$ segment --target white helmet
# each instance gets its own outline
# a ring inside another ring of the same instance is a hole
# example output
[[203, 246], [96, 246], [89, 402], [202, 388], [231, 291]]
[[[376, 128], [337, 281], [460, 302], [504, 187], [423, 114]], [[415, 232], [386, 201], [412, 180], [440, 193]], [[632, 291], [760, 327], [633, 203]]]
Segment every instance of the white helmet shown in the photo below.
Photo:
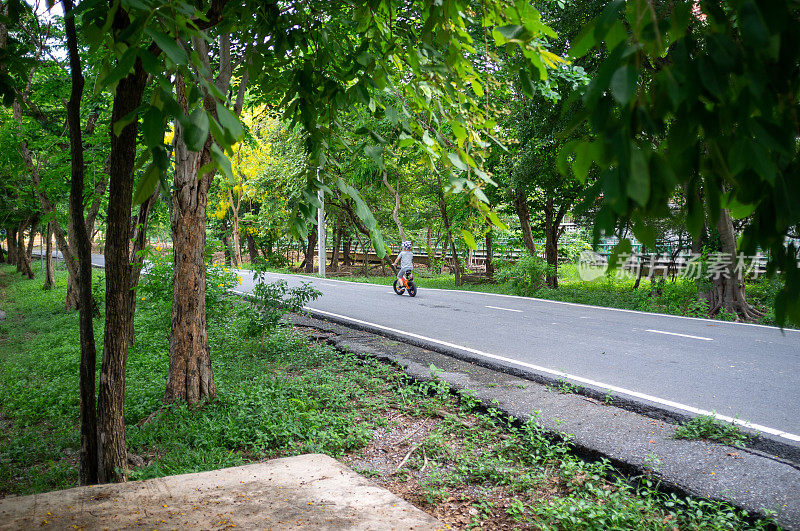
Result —
[[406, 241], [402, 242], [402, 249], [405, 250], [411, 250], [412, 248], [412, 242], [410, 241]]

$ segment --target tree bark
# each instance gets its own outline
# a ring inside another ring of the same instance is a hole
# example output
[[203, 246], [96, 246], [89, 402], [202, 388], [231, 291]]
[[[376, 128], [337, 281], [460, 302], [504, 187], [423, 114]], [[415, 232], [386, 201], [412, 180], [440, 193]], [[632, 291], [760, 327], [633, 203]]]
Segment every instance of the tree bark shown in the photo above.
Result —
[[342, 230], [343, 234], [344, 242], [342, 246], [343, 264], [345, 267], [352, 266], [351, 247], [352, 243], [352, 239], [349, 233], [343, 228]]
[[493, 262], [493, 238], [491, 228], [487, 231], [485, 239], [486, 253], [485, 258], [486, 274], [489, 279], [494, 277], [495, 270]]
[[[171, 225], [173, 238], [174, 284], [170, 342], [170, 355], [169, 370], [164, 399], [168, 402], [179, 400], [195, 403], [204, 398], [215, 398], [216, 391], [211, 364], [206, 322], [206, 280], [204, 254], [205, 244], [205, 222], [207, 210], [207, 196], [214, 173], [207, 173], [198, 178], [199, 169], [211, 160], [210, 150], [212, 139], [208, 138], [202, 152], [191, 152], [183, 140], [182, 127], [178, 123], [176, 132], [175, 171], [172, 197], [173, 211]], [[178, 102], [184, 110], [188, 111], [185, 82], [182, 76], [177, 76], [176, 83]], [[214, 104], [208, 98], [204, 98], [205, 108]]]
[[7, 239], [8, 251], [7, 260], [9, 264], [15, 265], [17, 260], [17, 229], [13, 227], [7, 227]]
[[52, 289], [55, 285], [54, 271], [52, 255], [53, 254], [52, 245], [52, 221], [49, 221], [45, 232], [46, 234], [45, 257], [45, 279], [43, 287], [44, 290]]
[[336, 218], [333, 231], [334, 235], [332, 254], [329, 269], [332, 273], [338, 271], [339, 265], [339, 249], [341, 245], [342, 235], [342, 230], [341, 221], [337, 218]]
[[552, 289], [558, 289], [558, 278], [557, 274], [558, 262], [558, 242], [563, 232], [561, 225], [563, 218], [566, 213], [566, 208], [562, 205], [556, 213], [553, 198], [548, 198], [545, 204], [545, 226], [546, 238], [545, 247], [546, 261], [551, 270], [546, 277], [546, 285]]
[[[84, 168], [83, 149], [80, 118], [80, 108], [84, 82], [79, 56], [74, 16], [67, 16], [65, 20], [71, 79], [71, 93], [67, 108], [70, 143], [71, 172], [70, 191], [70, 230], [78, 256], [79, 331], [81, 349], [80, 376], [81, 447], [80, 458], [80, 484], [84, 485], [96, 483], [98, 479], [97, 415], [95, 409], [95, 390], [96, 352], [93, 323], [93, 311], [91, 253], [91, 246], [85, 223], [83, 203], [84, 179]], [[65, 13], [69, 13], [73, 8], [72, 0], [63, 0]]]
[[35, 236], [37, 231], [38, 219], [35, 218], [34, 220], [30, 222], [29, 229], [29, 237], [26, 250], [25, 257], [28, 278], [33, 280], [34, 276], [32, 268], [32, 255], [34, 243]]
[[518, 190], [515, 194], [513, 202], [514, 202], [514, 207], [520, 221], [522, 236], [525, 247], [531, 256], [537, 256], [537, 252], [532, 233], [529, 210], [526, 196], [523, 192]]
[[713, 316], [723, 309], [736, 315], [738, 320], [753, 321], [763, 317], [763, 313], [757, 310], [746, 301], [745, 288], [743, 278], [740, 270], [735, 269], [734, 265], [737, 260], [736, 235], [732, 220], [727, 209], [722, 209], [717, 225], [723, 254], [729, 257], [724, 267], [725, 271], [715, 279], [711, 278], [712, 286], [703, 296], [709, 301], [709, 315]]
[[246, 233], [246, 240], [251, 264], [256, 264], [258, 256], [258, 251], [256, 246], [255, 241], [252, 235], [248, 230]]
[[314, 259], [314, 253], [316, 248], [317, 232], [317, 226], [313, 225], [311, 230], [309, 231], [307, 244], [305, 252], [305, 257], [304, 262], [305, 268], [305, 272], [309, 273], [313, 273]]
[[[30, 225], [32, 226], [28, 219], [20, 222], [18, 229], [17, 254], [17, 269], [21, 274], [29, 279], [33, 279], [34, 275], [31, 266], [29, 253], [27, 247], [31, 247], [32, 251], [32, 245], [26, 246], [25, 237], [25, 229]], [[31, 227], [29, 242], [33, 241], [34, 230]]]
[[[113, 124], [138, 109], [148, 78], [138, 58], [132, 72], [119, 82], [115, 90], [110, 129], [109, 193], [105, 255], [106, 277], [106, 303], [103, 352], [98, 397], [98, 482], [122, 481], [126, 478], [127, 453], [124, 420], [125, 377], [128, 351], [133, 333], [131, 314], [133, 294], [131, 282], [132, 270], [129, 260], [131, 226], [131, 215], [137, 136], [137, 118], [121, 130], [119, 135], [114, 135]], [[130, 22], [123, 10], [119, 9], [114, 19], [113, 28], [119, 30], [126, 28]]]

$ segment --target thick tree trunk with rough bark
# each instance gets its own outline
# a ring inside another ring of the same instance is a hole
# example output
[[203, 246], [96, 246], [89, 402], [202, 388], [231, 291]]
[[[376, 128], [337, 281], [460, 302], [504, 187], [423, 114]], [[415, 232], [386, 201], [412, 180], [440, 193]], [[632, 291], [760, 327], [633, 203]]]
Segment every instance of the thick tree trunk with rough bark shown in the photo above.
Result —
[[753, 321], [763, 317], [763, 313], [756, 309], [746, 301], [745, 286], [741, 270], [735, 268], [737, 260], [736, 235], [732, 220], [728, 211], [724, 208], [720, 214], [717, 226], [723, 253], [729, 257], [724, 272], [711, 280], [712, 284], [711, 289], [702, 295], [709, 301], [709, 315], [713, 316], [723, 309], [736, 315], [738, 320]]
[[45, 290], [52, 289], [55, 285], [53, 261], [52, 236], [52, 220], [47, 225], [46, 231], [45, 256], [45, 278], [43, 288]]
[[[202, 152], [191, 152], [183, 140], [183, 133], [178, 123], [175, 157], [175, 172], [172, 199], [173, 207], [171, 224], [173, 241], [174, 281], [169, 370], [164, 400], [168, 402], [178, 400], [195, 403], [202, 399], [216, 397], [216, 391], [211, 364], [206, 322], [206, 279], [204, 255], [205, 243], [205, 222], [207, 210], [207, 196], [214, 173], [199, 176], [199, 169], [210, 161], [211, 137], [207, 140]], [[177, 76], [176, 83], [178, 102], [186, 112], [188, 108], [185, 84], [182, 76]], [[204, 102], [204, 106], [214, 105], [210, 102]]]
[[517, 191], [514, 197], [514, 204], [515, 210], [520, 221], [521, 231], [524, 245], [531, 256], [537, 256], [537, 252], [532, 233], [529, 210], [526, 195], [521, 191]]
[[[103, 352], [98, 397], [98, 482], [124, 481], [127, 459], [124, 418], [125, 377], [128, 351], [133, 333], [131, 310], [134, 294], [132, 290], [130, 256], [131, 215], [137, 135], [137, 120], [135, 119], [118, 134], [114, 134], [113, 125], [110, 132], [109, 192], [105, 255], [106, 279], [106, 303]], [[135, 111], [142, 101], [147, 75], [137, 58], [133, 72], [119, 82], [115, 92], [112, 110], [111, 125]], [[120, 8], [114, 21], [114, 29], [124, 29], [130, 22]]]

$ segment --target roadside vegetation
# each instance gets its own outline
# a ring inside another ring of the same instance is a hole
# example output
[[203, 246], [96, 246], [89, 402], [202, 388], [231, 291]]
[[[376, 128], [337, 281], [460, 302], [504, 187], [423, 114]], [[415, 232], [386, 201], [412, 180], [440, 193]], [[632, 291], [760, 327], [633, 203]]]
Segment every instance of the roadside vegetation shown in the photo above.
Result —
[[[340, 352], [294, 328], [277, 324], [267, 335], [246, 332], [253, 316], [247, 303], [224, 294], [225, 283], [236, 283], [236, 277], [223, 270], [209, 274], [218, 288], [209, 297], [209, 331], [218, 398], [193, 405], [162, 402], [163, 388], [167, 373], [169, 337], [163, 326], [167, 313], [159, 287], [168, 277], [155, 274], [137, 302], [136, 333], [128, 362], [125, 427], [129, 451], [130, 478], [141, 479], [233, 466], [281, 456], [318, 452], [334, 456], [455, 528], [588, 529], [627, 528], [670, 529], [725, 529], [768, 528], [768, 520], [756, 520], [726, 504], [662, 494], [653, 478], [646, 476], [631, 480], [618, 475], [607, 461], [587, 462], [571, 455], [569, 441], [553, 441], [534, 421], [523, 424], [482, 406], [468, 394], [454, 396], [442, 381], [415, 382], [394, 366]], [[21, 279], [9, 265], [0, 267], [0, 305], [7, 315], [0, 328], [0, 496], [34, 493], [76, 486], [78, 479], [79, 420], [77, 323], [74, 314], [63, 309], [66, 274], [56, 273], [56, 289], [42, 292], [40, 282]], [[98, 343], [102, 337], [102, 319], [94, 319]], [[102, 313], [102, 282], [94, 282]]]
[[677, 428], [674, 434], [674, 438], [679, 439], [705, 439], [727, 445], [739, 447], [745, 447], [748, 441], [748, 436], [742, 432], [736, 425], [718, 420], [714, 416], [706, 415], [700, 415], [686, 422]]

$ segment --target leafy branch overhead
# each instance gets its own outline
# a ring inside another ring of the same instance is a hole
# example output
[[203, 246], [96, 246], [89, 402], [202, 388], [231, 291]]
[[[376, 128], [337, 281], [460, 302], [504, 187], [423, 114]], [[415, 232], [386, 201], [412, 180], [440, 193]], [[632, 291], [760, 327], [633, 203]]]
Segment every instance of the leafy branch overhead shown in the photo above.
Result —
[[800, 160], [798, 156], [800, 71], [800, 20], [797, 16], [797, 3], [791, 0], [676, 3], [656, 8], [647, 0], [615, 1], [611, 2], [574, 43], [569, 55], [579, 57], [594, 47], [607, 50], [608, 56], [582, 97], [586, 109], [575, 122], [586, 124], [592, 133], [567, 145], [561, 155], [561, 169], [566, 173], [568, 160], [576, 177], [584, 182], [590, 169], [596, 167], [600, 177], [593, 193], [604, 198], [595, 226], [596, 236], [615, 233], [630, 221], [637, 239], [651, 246], [657, 236], [650, 220], [669, 215], [670, 202], [678, 190], [684, 191], [687, 199], [686, 228], [697, 238], [706, 224], [714, 226], [725, 209], [735, 218], [750, 217], [739, 242], [739, 250], [751, 256], [759, 249], [769, 252], [769, 269], [783, 274], [786, 283], [775, 301], [777, 322], [800, 319], [800, 269], [797, 262], [797, 248], [785, 238], [800, 227]]

